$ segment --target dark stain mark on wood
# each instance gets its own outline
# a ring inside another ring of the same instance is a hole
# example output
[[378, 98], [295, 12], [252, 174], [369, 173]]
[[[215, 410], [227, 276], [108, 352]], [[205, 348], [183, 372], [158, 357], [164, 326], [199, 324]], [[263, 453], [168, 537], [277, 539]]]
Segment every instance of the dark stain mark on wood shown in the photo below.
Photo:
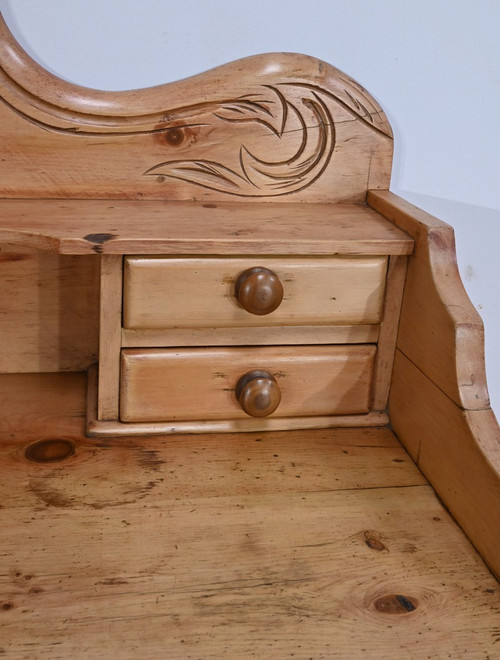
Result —
[[75, 454], [75, 444], [70, 440], [62, 438], [56, 438], [54, 439], [45, 439], [34, 443], [28, 446], [25, 451], [25, 457], [32, 462], [41, 463], [50, 463], [62, 461], [67, 459]]
[[120, 578], [110, 578], [99, 581], [95, 584], [104, 585], [123, 585], [128, 584], [128, 581]]
[[123, 492], [126, 495], [132, 495], [138, 499], [142, 499], [152, 490], [158, 485], [158, 481], [150, 481], [143, 485], [134, 486]]
[[446, 228], [435, 228], [429, 231], [428, 236], [428, 240], [431, 247], [436, 247], [437, 249], [445, 251], [449, 249], [451, 241], [450, 236], [450, 228], [448, 227]]
[[418, 606], [418, 601], [411, 597], [399, 594], [388, 594], [377, 599], [374, 603], [375, 609], [380, 612], [386, 614], [405, 614], [410, 613], [416, 610]]
[[15, 606], [11, 603], [7, 602], [2, 604], [1, 609], [4, 611], [8, 611], [10, 610]]
[[8, 253], [0, 253], [0, 263], [5, 262], [17, 262], [27, 260], [33, 256], [30, 254]]
[[49, 506], [52, 506], [58, 508], [68, 508], [73, 506], [73, 501], [61, 493], [56, 490], [49, 488], [43, 480], [29, 480], [29, 489], [42, 501]]
[[202, 205], [203, 208], [214, 209], [218, 208], [217, 207], [217, 204], [211, 203], [207, 203]]
[[110, 240], [111, 240], [117, 236], [116, 234], [108, 233], [95, 233], [84, 236], [84, 239], [94, 244], [101, 245]]
[[84, 239], [93, 244], [92, 250], [98, 254], [101, 254], [103, 251], [102, 245], [106, 242], [116, 237], [118, 235], [111, 233], [97, 233], [93, 234], [89, 234], [84, 237]]
[[154, 471], [159, 471], [161, 466], [166, 462], [160, 458], [158, 451], [145, 449], [141, 447], [138, 447], [138, 456], [137, 461], [140, 466], [152, 469]]
[[367, 530], [363, 534], [363, 538], [366, 545], [371, 549], [381, 552], [388, 549], [383, 542], [378, 538], [375, 532]]

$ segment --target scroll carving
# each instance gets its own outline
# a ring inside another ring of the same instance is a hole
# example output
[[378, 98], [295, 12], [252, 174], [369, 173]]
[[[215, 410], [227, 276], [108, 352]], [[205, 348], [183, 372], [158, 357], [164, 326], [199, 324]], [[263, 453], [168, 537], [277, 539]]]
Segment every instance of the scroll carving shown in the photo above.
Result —
[[[392, 149], [392, 131], [380, 106], [360, 85], [333, 67], [308, 56], [281, 53], [256, 56], [225, 65], [192, 78], [141, 90], [110, 92], [85, 89], [59, 79], [35, 63], [17, 44], [0, 16], [0, 112], [11, 153], [15, 155], [21, 142], [36, 174], [30, 180], [23, 164], [11, 163], [5, 173], [5, 195], [67, 196], [89, 194], [101, 197], [123, 195], [159, 199], [222, 199], [228, 195], [250, 199], [270, 198], [300, 193], [297, 198], [317, 201], [360, 200], [368, 187], [388, 187]], [[33, 149], [25, 141], [30, 133]]]
[[[231, 168], [223, 163], [201, 158], [186, 160], [167, 160], [148, 169], [144, 175], [172, 178], [214, 190], [240, 196], [276, 196], [298, 191], [314, 182], [326, 168], [332, 156], [335, 144], [335, 130], [332, 115], [321, 93], [306, 87], [298, 102], [289, 100], [283, 88], [291, 86], [266, 86], [267, 96], [250, 95], [240, 97], [222, 104], [213, 111], [213, 119], [241, 125], [242, 141], [238, 155], [238, 169]], [[289, 156], [274, 161], [255, 154], [244, 144], [245, 124], [256, 123], [263, 125], [278, 142], [287, 134], [293, 133], [297, 146]]]
[[319, 87], [298, 82], [285, 84], [265, 85], [267, 95], [250, 95], [240, 97], [217, 106], [213, 113], [214, 119], [240, 124], [244, 135], [243, 124], [254, 123], [262, 124], [280, 141], [288, 134], [295, 134], [296, 149], [290, 156], [273, 161], [258, 156], [242, 143], [238, 152], [239, 169], [233, 169], [221, 162], [199, 158], [188, 160], [167, 160], [148, 169], [144, 174], [148, 176], [157, 176], [161, 182], [167, 177], [213, 190], [244, 197], [260, 197], [286, 195], [306, 188], [319, 178], [328, 165], [335, 148], [335, 123], [327, 101], [333, 101], [345, 106], [359, 119], [375, 130], [389, 137], [384, 125], [378, 127], [379, 111], [368, 109], [369, 99], [360, 98], [359, 90], [345, 88], [345, 95], [350, 102], [348, 106], [333, 94]]

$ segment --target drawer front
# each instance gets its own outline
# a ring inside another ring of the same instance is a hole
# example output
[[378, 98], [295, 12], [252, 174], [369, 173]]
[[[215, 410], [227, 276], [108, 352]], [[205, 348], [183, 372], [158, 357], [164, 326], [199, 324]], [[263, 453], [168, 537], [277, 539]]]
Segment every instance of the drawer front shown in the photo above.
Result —
[[120, 410], [121, 422], [138, 422], [231, 419], [248, 418], [237, 399], [236, 388], [242, 376], [256, 370], [268, 372], [275, 380], [282, 399], [271, 417], [302, 417], [307, 416], [367, 413], [375, 350], [373, 345], [342, 346], [318, 346], [188, 349], [127, 349], [122, 351]]
[[[124, 272], [123, 327], [130, 329], [195, 328], [356, 324], [375, 324], [380, 323], [387, 265], [387, 257], [277, 258], [204, 258], [130, 257], [125, 259]], [[282, 301], [274, 311], [246, 311], [247, 299], [241, 296], [254, 294], [258, 304], [262, 291], [254, 278], [248, 278], [244, 288], [241, 276], [254, 268], [263, 269], [266, 278], [269, 271], [280, 281], [273, 280], [269, 286], [282, 287]], [[241, 304], [236, 297], [237, 288], [240, 292]]]

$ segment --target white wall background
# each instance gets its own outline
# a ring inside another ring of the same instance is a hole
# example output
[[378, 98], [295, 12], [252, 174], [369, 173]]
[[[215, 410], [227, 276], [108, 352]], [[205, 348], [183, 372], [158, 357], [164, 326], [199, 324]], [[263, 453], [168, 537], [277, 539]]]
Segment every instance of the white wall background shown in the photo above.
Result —
[[17, 39], [35, 59], [58, 76], [82, 85], [109, 90], [137, 88], [176, 80], [243, 56], [270, 51], [293, 51], [314, 55], [345, 71], [372, 92], [383, 106], [394, 129], [396, 143], [392, 190], [455, 226], [459, 267], [468, 293], [485, 321], [487, 369], [492, 406], [500, 416], [500, 134], [500, 0], [180, 0], [0, 0], [0, 10]]

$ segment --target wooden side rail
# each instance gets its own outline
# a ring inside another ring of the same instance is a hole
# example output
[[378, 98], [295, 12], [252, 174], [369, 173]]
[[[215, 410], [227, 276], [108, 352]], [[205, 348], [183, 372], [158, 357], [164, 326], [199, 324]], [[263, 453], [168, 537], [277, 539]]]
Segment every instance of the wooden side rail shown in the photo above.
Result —
[[455, 261], [454, 236], [452, 228], [390, 192], [369, 191], [368, 204], [415, 238], [415, 253], [410, 259], [401, 315], [389, 405], [390, 419], [396, 434], [495, 574], [500, 575], [500, 428], [489, 405], [484, 364], [483, 326], [463, 287]]

